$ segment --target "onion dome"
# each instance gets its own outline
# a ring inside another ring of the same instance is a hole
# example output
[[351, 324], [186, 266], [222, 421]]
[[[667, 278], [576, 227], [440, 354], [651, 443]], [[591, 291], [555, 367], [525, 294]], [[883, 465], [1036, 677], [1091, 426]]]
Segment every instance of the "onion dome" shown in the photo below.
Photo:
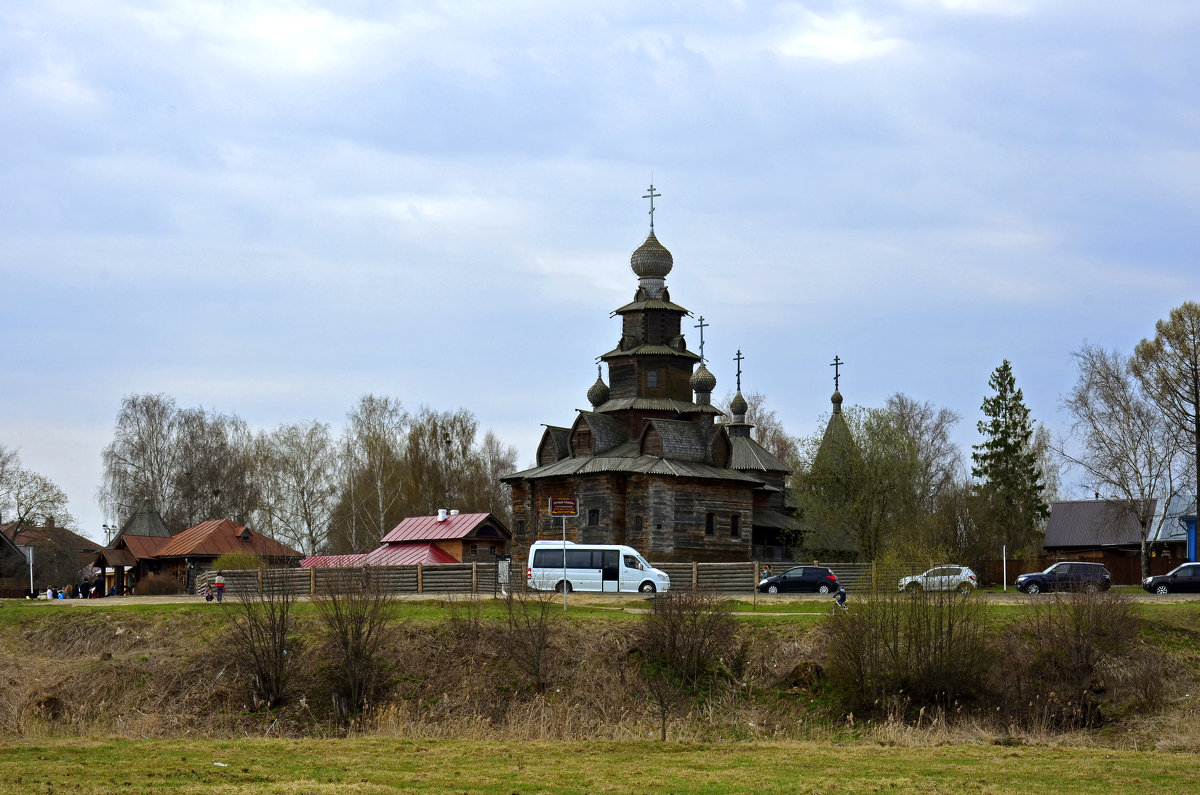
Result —
[[744, 417], [748, 409], [748, 405], [746, 401], [739, 390], [735, 395], [730, 404], [730, 412], [736, 417]]
[[831, 397], [831, 401], [833, 405], [833, 409], [834, 413], [841, 413], [841, 409], [843, 398], [840, 391], [835, 391]]
[[602, 376], [598, 373], [597, 381], [590, 387], [587, 393], [587, 398], [593, 407], [599, 407], [608, 401], [610, 396], [610, 388], [603, 380]]
[[711, 393], [715, 388], [717, 382], [715, 377], [702, 362], [692, 375], [689, 382], [692, 390], [697, 393]]
[[635, 250], [631, 256], [630, 265], [634, 273], [641, 279], [653, 279], [662, 280], [669, 274], [673, 267], [673, 256], [657, 239], [652, 229], [644, 243]]

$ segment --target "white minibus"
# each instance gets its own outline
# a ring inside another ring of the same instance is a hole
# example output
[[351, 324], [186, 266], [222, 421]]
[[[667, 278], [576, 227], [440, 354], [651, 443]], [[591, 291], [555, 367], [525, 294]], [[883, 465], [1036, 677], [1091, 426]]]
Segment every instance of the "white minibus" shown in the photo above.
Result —
[[552, 590], [561, 592], [564, 586], [564, 551], [565, 555], [565, 586], [567, 591], [584, 591], [621, 593], [640, 592], [644, 593], [665, 592], [671, 587], [667, 573], [653, 567], [633, 548], [622, 545], [599, 545], [557, 541], [539, 540], [530, 547], [527, 574], [527, 583], [531, 589], [545, 591]]

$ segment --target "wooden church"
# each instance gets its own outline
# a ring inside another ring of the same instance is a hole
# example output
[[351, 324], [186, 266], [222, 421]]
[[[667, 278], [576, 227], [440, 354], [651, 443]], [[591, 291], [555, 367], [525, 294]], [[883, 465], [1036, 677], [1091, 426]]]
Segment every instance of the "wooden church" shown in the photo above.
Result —
[[690, 311], [672, 301], [665, 279], [673, 268], [673, 255], [656, 239], [653, 222], [653, 186], [649, 237], [631, 255], [630, 266], [638, 279], [634, 299], [611, 314], [621, 317], [621, 335], [616, 347], [598, 358], [608, 367], [608, 384], [602, 372], [586, 394], [592, 410], [580, 410], [570, 427], [547, 425], [537, 451], [537, 466], [502, 478], [512, 487], [514, 551], [519, 557], [534, 540], [562, 538], [562, 520], [549, 517], [549, 498], [576, 498], [580, 514], [566, 523], [567, 539], [582, 543], [616, 543], [633, 545], [654, 561], [751, 560], [754, 545], [779, 544], [780, 536], [796, 529], [785, 503], [786, 465], [756, 442], [744, 417], [748, 406], [740, 391], [740, 351], [738, 359], [738, 391], [730, 405], [731, 421], [710, 402], [717, 381], [703, 360], [703, 317], [701, 321], [701, 355], [689, 350], [680, 326]]

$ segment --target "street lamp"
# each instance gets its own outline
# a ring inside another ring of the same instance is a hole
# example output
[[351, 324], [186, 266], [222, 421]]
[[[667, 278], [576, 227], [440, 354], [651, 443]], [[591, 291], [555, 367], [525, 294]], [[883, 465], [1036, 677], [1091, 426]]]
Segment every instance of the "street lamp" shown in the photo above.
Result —
[[111, 544], [113, 536], [117, 533], [119, 529], [115, 524], [111, 526], [106, 523], [101, 526], [105, 530], [106, 546]]

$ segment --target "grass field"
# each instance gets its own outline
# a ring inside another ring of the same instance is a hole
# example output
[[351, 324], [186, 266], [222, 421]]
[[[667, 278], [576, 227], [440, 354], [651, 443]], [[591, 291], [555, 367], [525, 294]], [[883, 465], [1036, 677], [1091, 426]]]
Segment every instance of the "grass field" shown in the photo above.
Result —
[[1192, 755], [1071, 747], [1010, 747], [985, 745], [903, 748], [809, 744], [537, 743], [507, 744], [454, 741], [413, 742], [378, 739], [284, 740], [0, 742], [0, 790], [7, 792], [90, 793], [173, 791], [183, 793], [368, 793], [400, 791], [527, 793], [582, 793], [873, 792], [1058, 792], [1189, 792], [1200, 786], [1200, 772]]

